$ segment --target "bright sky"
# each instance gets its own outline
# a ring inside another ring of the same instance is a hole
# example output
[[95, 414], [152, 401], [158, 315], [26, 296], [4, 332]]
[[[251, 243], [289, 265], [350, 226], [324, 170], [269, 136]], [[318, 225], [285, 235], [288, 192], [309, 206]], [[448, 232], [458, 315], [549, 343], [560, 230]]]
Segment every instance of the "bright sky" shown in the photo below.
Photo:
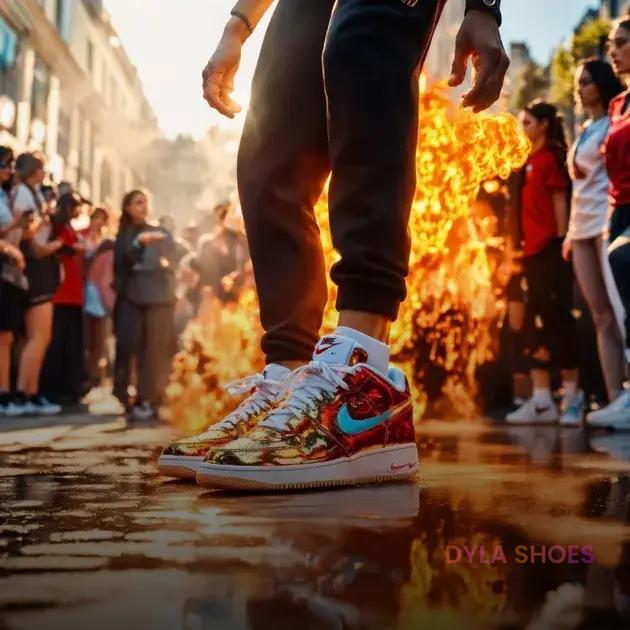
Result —
[[[132, 62], [136, 65], [147, 95], [165, 133], [171, 138], [183, 132], [199, 137], [204, 134], [207, 128], [215, 123], [228, 124], [206, 105], [201, 96], [201, 72], [217, 43], [235, 0], [178, 0], [172, 3], [165, 0], [105, 0], [106, 7]], [[588, 7], [598, 4], [597, 0], [503, 0], [504, 17], [503, 36], [506, 43], [515, 40], [528, 42], [535, 58], [546, 63], [553, 48], [570, 32]], [[242, 68], [236, 84], [236, 96], [248, 93], [262, 33], [261, 28], [246, 45]]]

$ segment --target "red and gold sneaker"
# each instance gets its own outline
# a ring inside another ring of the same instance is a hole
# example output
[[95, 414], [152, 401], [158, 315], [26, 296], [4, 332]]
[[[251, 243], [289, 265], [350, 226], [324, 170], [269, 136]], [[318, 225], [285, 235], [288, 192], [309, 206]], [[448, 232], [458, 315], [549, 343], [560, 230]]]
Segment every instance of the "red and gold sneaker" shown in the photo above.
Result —
[[289, 369], [277, 364], [269, 364], [261, 374], [257, 374], [226, 385], [228, 391], [236, 395], [253, 390], [250, 396], [243, 401], [238, 407], [221, 421], [211, 426], [203, 433], [175, 441], [165, 447], [158, 461], [159, 472], [165, 476], [194, 479], [199, 466], [210, 449], [221, 446], [237, 438], [254, 427], [259, 422], [278, 404], [282, 389], [283, 382], [291, 373]]
[[367, 364], [368, 356], [364, 348], [352, 339], [341, 335], [330, 335], [321, 339], [309, 364], [295, 371], [287, 381], [285, 398], [266, 418], [247, 434], [233, 441], [211, 449], [197, 472], [197, 482], [204, 487], [229, 489], [268, 490], [350, 485], [377, 482], [406, 480], [414, 476], [419, 467], [412, 416], [412, 402], [406, 378], [400, 370], [391, 367], [386, 377]]

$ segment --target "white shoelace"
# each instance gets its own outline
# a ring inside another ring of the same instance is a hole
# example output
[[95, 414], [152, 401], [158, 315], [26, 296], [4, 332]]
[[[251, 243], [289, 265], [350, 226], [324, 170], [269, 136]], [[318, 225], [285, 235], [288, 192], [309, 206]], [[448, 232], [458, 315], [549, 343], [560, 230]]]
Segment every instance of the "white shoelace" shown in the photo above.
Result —
[[245, 400], [231, 413], [214, 427], [233, 428], [240, 420], [246, 420], [248, 416], [262, 411], [275, 402], [282, 386], [281, 382], [266, 377], [262, 374], [255, 374], [230, 382], [223, 387], [226, 391], [235, 396], [243, 394], [255, 388], [255, 390], [250, 397]]
[[282, 431], [287, 429], [289, 421], [293, 418], [302, 416], [310, 410], [315, 410], [316, 404], [321, 400], [323, 392], [334, 394], [338, 387], [348, 391], [349, 387], [343, 379], [345, 375], [352, 373], [357, 369], [353, 366], [330, 364], [317, 361], [312, 361], [306, 365], [296, 370], [286, 383], [285, 390], [288, 396], [282, 403], [265, 418], [261, 425]]

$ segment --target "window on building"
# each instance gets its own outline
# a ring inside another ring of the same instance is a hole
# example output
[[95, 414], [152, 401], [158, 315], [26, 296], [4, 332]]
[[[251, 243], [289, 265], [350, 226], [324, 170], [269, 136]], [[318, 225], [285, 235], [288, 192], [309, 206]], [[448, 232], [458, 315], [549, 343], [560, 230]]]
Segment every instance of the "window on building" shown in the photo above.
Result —
[[100, 198], [106, 201], [111, 197], [113, 193], [112, 186], [113, 182], [112, 169], [107, 159], [103, 159], [101, 166], [100, 183]]
[[117, 107], [117, 87], [115, 79], [112, 75], [110, 79], [109, 102], [113, 110], [116, 111]]
[[19, 81], [19, 73], [17, 65], [17, 61], [19, 42], [17, 33], [6, 22], [0, 15], [0, 94], [7, 94], [12, 100], [17, 101], [18, 97]]
[[93, 74], [94, 68], [94, 48], [92, 42], [86, 39], [86, 67], [89, 72]]
[[66, 160], [67, 160], [70, 150], [71, 118], [69, 113], [69, 109], [66, 109], [66, 104], [62, 95], [59, 112], [57, 152], [61, 156]]
[[31, 119], [39, 119], [45, 123], [47, 120], [47, 113], [48, 99], [50, 87], [50, 70], [48, 66], [40, 56], [36, 54], [31, 96]]
[[60, 35], [64, 41], [69, 42], [71, 31], [71, 0], [56, 0], [55, 24]]
[[77, 181], [85, 180], [91, 187], [94, 154], [93, 133], [91, 122], [85, 115], [84, 111], [79, 111], [78, 120], [79, 128], [78, 149]]

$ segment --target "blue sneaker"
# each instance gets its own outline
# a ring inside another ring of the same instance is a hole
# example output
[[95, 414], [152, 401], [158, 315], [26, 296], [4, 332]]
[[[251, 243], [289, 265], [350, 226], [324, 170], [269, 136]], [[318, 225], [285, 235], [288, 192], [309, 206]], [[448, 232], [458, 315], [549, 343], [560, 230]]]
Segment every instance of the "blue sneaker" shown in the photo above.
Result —
[[575, 394], [575, 395], [564, 398], [561, 408], [562, 412], [559, 422], [560, 426], [571, 427], [581, 426], [584, 413], [584, 393], [580, 391]]
[[588, 414], [586, 420], [587, 425], [594, 427], [607, 427], [620, 430], [630, 430], [630, 389], [626, 388], [621, 394], [607, 406]]

